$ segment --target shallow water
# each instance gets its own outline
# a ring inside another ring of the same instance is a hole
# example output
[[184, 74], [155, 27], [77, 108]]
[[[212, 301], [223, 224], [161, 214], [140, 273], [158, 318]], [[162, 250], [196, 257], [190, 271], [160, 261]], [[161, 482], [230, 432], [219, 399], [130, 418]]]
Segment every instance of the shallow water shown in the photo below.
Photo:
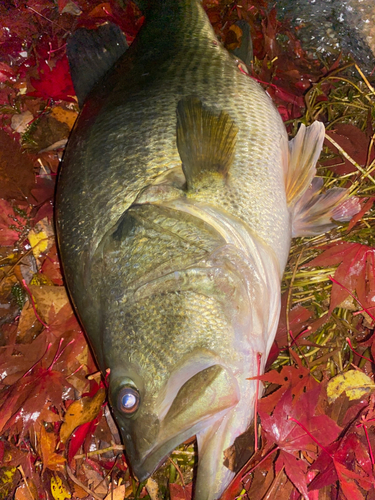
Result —
[[276, 0], [276, 5], [279, 17], [291, 19], [294, 26], [298, 27], [298, 32], [304, 48], [316, 56], [320, 54], [324, 56], [338, 55], [341, 51], [345, 54], [351, 54], [355, 61], [369, 74], [375, 67], [375, 0]]

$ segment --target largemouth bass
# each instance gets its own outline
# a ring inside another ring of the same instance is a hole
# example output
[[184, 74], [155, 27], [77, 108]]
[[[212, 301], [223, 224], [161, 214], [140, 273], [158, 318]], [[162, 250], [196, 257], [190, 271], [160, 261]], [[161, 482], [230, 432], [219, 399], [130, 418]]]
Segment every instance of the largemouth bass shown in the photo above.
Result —
[[[68, 144], [58, 182], [56, 212], [58, 239], [66, 281], [80, 318], [103, 372], [110, 368], [109, 397], [132, 470], [139, 480], [144, 480], [158, 468], [174, 448], [191, 436], [197, 435], [199, 459], [194, 498], [210, 500], [218, 499], [234, 474], [223, 465], [224, 452], [253, 420], [256, 382], [247, 379], [257, 375], [257, 361], [263, 369], [278, 323], [280, 304], [280, 283], [293, 235], [316, 234], [332, 227], [333, 208], [345, 197], [343, 190], [331, 190], [319, 196], [320, 180], [313, 180], [325, 130], [321, 122], [302, 128], [289, 145], [286, 130], [275, 106], [260, 86], [237, 67], [237, 62], [218, 42], [199, 0], [152, 0], [141, 5], [147, 20], [129, 49], [119, 40], [111, 51], [107, 38], [120, 36], [116, 28], [97, 35], [79, 31], [70, 43], [71, 62], [79, 100], [84, 104]], [[87, 45], [97, 55], [87, 55]], [[125, 51], [110, 70], [106, 70]]]

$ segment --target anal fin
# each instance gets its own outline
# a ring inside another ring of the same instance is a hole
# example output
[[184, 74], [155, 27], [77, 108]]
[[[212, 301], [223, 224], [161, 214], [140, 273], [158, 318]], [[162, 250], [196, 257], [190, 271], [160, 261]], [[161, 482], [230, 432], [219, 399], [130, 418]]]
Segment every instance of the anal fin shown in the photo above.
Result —
[[340, 221], [347, 221], [361, 209], [356, 198], [349, 199], [349, 194], [347, 190], [342, 188], [333, 188], [322, 193], [323, 179], [316, 176], [316, 164], [322, 148], [325, 132], [324, 124], [315, 121], [310, 127], [302, 125], [294, 139], [289, 142], [289, 158], [286, 175], [286, 191], [287, 201], [292, 217], [292, 236], [311, 236], [323, 233], [335, 227], [333, 220]]
[[112, 23], [107, 23], [95, 30], [91, 30], [84, 28], [80, 28], [73, 33], [69, 38], [67, 44], [67, 52], [72, 80], [80, 107], [94, 86], [124, 53], [128, 47], [125, 37], [120, 28], [116, 25]]

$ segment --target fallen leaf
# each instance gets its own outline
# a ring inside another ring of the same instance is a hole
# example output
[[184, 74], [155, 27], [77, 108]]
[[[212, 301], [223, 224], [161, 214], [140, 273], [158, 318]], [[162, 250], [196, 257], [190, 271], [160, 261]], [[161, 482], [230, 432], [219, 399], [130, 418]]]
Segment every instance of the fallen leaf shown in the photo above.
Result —
[[71, 80], [69, 66], [67, 57], [65, 56], [55, 61], [54, 67], [52, 69], [42, 58], [39, 63], [38, 79], [34, 78], [31, 78], [31, 83], [35, 90], [28, 93], [31, 96], [41, 97], [45, 99], [63, 100], [71, 102], [76, 102], [74, 98], [75, 94], [72, 81]]
[[51, 114], [51, 115], [59, 121], [67, 124], [70, 130], [73, 126], [77, 118], [78, 114], [78, 112], [70, 110], [60, 107], [62, 106], [57, 106], [52, 109]]
[[[364, 132], [357, 127], [349, 123], [337, 123], [333, 130], [326, 131], [326, 134], [332, 138], [350, 157], [362, 167], [366, 164], [367, 158], [368, 148], [370, 140]], [[337, 175], [344, 175], [356, 171], [356, 167], [346, 158], [342, 157], [341, 163], [336, 159], [323, 162], [327, 166], [334, 165], [330, 167]], [[325, 139], [324, 145], [329, 147], [334, 152], [339, 155], [339, 151], [329, 140]], [[373, 161], [374, 157], [374, 152], [372, 152], [369, 162]]]
[[327, 266], [338, 265], [333, 277], [334, 281], [332, 287], [330, 306], [329, 313], [345, 300], [350, 294], [356, 291], [361, 307], [372, 316], [371, 311], [365, 310], [373, 308], [375, 297], [375, 249], [371, 247], [357, 243], [347, 242], [340, 242], [333, 244], [329, 244], [323, 247], [323, 253], [304, 266], [313, 267], [318, 266], [323, 267]]
[[184, 486], [174, 483], [170, 483], [169, 486], [169, 491], [171, 500], [192, 500], [192, 483], [190, 483]]
[[159, 487], [157, 481], [151, 478], [148, 478], [148, 479], [145, 486], [147, 491], [149, 495], [151, 500], [158, 500], [159, 498]]
[[112, 489], [104, 499], [105, 500], [124, 500], [125, 497], [126, 499], [126, 488], [125, 484], [122, 484]]
[[60, 440], [65, 443], [77, 427], [90, 422], [96, 418], [100, 410], [105, 398], [105, 390], [100, 388], [94, 397], [84, 397], [79, 400], [75, 401], [70, 405], [65, 414], [63, 423], [60, 430]]
[[39, 264], [39, 257], [45, 252], [48, 252], [52, 246], [54, 242], [54, 233], [52, 225], [48, 218], [46, 218], [37, 222], [33, 228], [29, 231], [28, 235], [28, 239], [31, 246], [34, 257]]
[[56, 434], [53, 432], [47, 432], [44, 426], [45, 425], [41, 425], [40, 432], [40, 442], [41, 453], [43, 465], [43, 471], [47, 468], [55, 471], [61, 469], [65, 465], [66, 459], [60, 454], [55, 452], [56, 446]]
[[71, 494], [67, 487], [63, 482], [61, 478], [57, 475], [53, 475], [51, 478], [51, 492], [54, 499], [55, 500], [67, 500], [71, 498]]
[[375, 388], [375, 385], [372, 379], [359, 370], [350, 370], [332, 378], [328, 383], [327, 388], [327, 394], [329, 403], [331, 403], [337, 399], [344, 391], [350, 400], [359, 399]]
[[37, 496], [32, 493], [30, 486], [29, 487], [24, 483], [23, 482], [16, 490], [14, 500], [37, 500]]
[[49, 322], [49, 317], [52, 306], [53, 307], [55, 315], [58, 315], [63, 308], [69, 304], [69, 299], [65, 288], [63, 287], [43, 285], [41, 286], [33, 285], [29, 285], [29, 289], [33, 296], [39, 313], [44, 321]]
[[4, 131], [0, 129], [0, 198], [13, 199], [20, 201], [24, 201], [30, 197], [30, 193], [35, 184], [34, 165], [28, 155], [22, 150], [20, 145]]
[[[17, 213], [17, 209], [4, 199], [0, 199], [0, 246], [13, 246], [19, 239], [22, 234], [25, 234], [25, 229], [28, 225], [27, 221], [25, 218], [26, 214]], [[1, 181], [0, 184], [1, 187]]]
[[36, 316], [30, 300], [27, 300], [24, 305], [22, 309], [18, 324], [17, 333], [17, 338], [18, 342], [23, 343], [29, 343], [42, 331], [43, 325], [39, 321]]
[[12, 129], [20, 134], [23, 134], [27, 129], [30, 124], [33, 120], [34, 118], [32, 114], [29, 110], [26, 110], [25, 112], [18, 114], [13, 115], [11, 122], [11, 125]]

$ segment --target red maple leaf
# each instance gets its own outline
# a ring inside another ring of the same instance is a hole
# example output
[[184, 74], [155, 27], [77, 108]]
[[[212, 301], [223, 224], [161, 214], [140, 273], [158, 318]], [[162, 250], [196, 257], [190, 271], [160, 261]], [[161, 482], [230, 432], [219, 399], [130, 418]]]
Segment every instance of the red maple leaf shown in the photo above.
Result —
[[0, 246], [13, 246], [18, 240], [27, 223], [24, 217], [23, 217], [18, 213], [16, 213], [14, 207], [10, 203], [3, 199], [0, 199]]
[[39, 79], [31, 78], [31, 83], [35, 90], [35, 91], [27, 93], [28, 95], [45, 99], [62, 100], [73, 102], [75, 102], [74, 98], [75, 94], [70, 74], [69, 66], [67, 57], [65, 56], [56, 61], [55, 65], [52, 69], [43, 59], [39, 63]]
[[349, 242], [339, 242], [332, 244], [326, 245], [322, 254], [305, 265], [310, 267], [315, 266], [325, 267], [340, 264], [334, 273], [330, 307], [330, 313], [349, 296], [353, 293], [356, 292], [360, 306], [372, 317], [374, 316], [375, 288], [375, 248], [357, 243]]
[[284, 467], [286, 474], [305, 499], [309, 498], [307, 487], [307, 462], [299, 458], [300, 451], [304, 451], [315, 454], [317, 445], [324, 448], [337, 439], [341, 429], [335, 422], [326, 415], [315, 415], [318, 401], [322, 386], [318, 385], [316, 387], [293, 399], [292, 391], [290, 388], [282, 395], [271, 416], [261, 410], [259, 412], [263, 431], [268, 443], [276, 443], [276, 449], [280, 450], [275, 466], [276, 473]]
[[279, 448], [290, 453], [300, 452], [302, 450], [314, 452], [317, 444], [321, 446], [325, 446], [333, 442], [341, 432], [341, 428], [331, 419], [325, 415], [315, 415], [319, 396], [321, 389], [320, 384], [314, 388], [304, 393], [298, 398], [293, 399], [292, 390], [288, 389], [278, 402], [271, 416], [259, 409], [263, 431], [266, 433], [268, 442], [276, 443]]
[[297, 366], [283, 366], [280, 372], [277, 370], [273, 370], [262, 375], [254, 378], [281, 386], [269, 395], [261, 399], [258, 403], [260, 411], [271, 413], [282, 396], [284, 394], [289, 390], [293, 396], [298, 398], [303, 392], [308, 391], [319, 385], [317, 381], [312, 377], [309, 370], [303, 366], [299, 357], [290, 349], [290, 353], [296, 361]]
[[8, 389], [2, 390], [0, 412], [0, 432], [9, 431], [13, 434], [19, 434], [23, 437], [32, 424], [38, 421], [46, 404], [50, 404], [58, 408], [62, 406], [62, 395], [65, 388], [70, 387], [63, 374], [48, 368], [39, 367], [35, 369], [29, 374], [22, 378]]

